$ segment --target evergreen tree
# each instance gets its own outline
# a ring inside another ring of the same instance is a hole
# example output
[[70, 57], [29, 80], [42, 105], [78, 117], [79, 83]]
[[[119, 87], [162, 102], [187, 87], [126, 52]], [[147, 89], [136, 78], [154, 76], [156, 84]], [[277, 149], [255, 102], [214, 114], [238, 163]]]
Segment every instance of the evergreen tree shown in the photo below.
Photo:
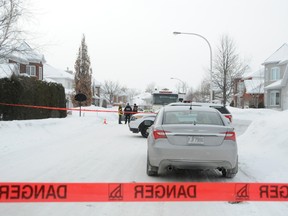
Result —
[[[83, 36], [80, 47], [79, 48], [78, 55], [75, 64], [74, 69], [75, 67], [75, 75], [74, 79], [75, 83], [75, 94], [81, 93], [86, 95], [87, 99], [85, 102], [82, 102], [82, 106], [90, 106], [92, 103], [92, 78], [91, 80], [92, 74], [92, 70], [90, 67], [90, 58], [88, 54], [88, 50], [87, 46], [85, 42], [85, 35], [83, 35]], [[78, 102], [74, 100], [74, 96], [73, 98], [73, 102], [74, 106], [78, 106], [79, 104]]]

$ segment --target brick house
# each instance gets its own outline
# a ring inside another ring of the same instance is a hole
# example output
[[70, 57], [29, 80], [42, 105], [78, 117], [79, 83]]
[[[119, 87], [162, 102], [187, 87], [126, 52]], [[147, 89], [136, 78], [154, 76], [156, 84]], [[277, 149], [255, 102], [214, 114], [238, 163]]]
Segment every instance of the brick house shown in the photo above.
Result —
[[259, 108], [264, 106], [264, 69], [263, 69], [258, 70], [258, 71], [247, 74], [240, 78], [235, 79], [234, 83], [233, 94], [233, 99], [234, 105], [235, 107], [244, 108], [250, 107], [255, 108]]
[[43, 80], [43, 65], [45, 61], [44, 55], [38, 53], [34, 50], [25, 42], [23, 42], [20, 47], [18, 52], [14, 52], [9, 55], [6, 60], [6, 64], [13, 64], [17, 65], [18, 71], [15, 72], [18, 74], [23, 75], [27, 75], [33, 77], [34, 77], [39, 80]]

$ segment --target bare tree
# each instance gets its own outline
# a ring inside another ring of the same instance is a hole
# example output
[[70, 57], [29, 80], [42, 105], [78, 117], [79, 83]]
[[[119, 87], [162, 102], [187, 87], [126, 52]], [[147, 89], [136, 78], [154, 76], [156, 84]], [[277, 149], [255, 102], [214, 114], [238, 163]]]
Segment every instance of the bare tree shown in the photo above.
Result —
[[105, 80], [104, 83], [101, 88], [102, 88], [102, 94], [103, 94], [102, 96], [111, 104], [113, 104], [114, 96], [117, 96], [121, 91], [121, 87], [119, 83], [117, 82], [116, 82], [109, 80]]
[[194, 93], [194, 99], [195, 101], [204, 102], [208, 102], [210, 97], [210, 77], [206, 76], [201, 82], [200, 86], [199, 87]]
[[[222, 100], [224, 105], [226, 105], [227, 100], [230, 98], [233, 92], [234, 79], [243, 75], [243, 74], [248, 67], [240, 60], [239, 56], [236, 52], [236, 46], [233, 40], [227, 35], [223, 35], [220, 40], [220, 44], [217, 49], [216, 55], [214, 59], [214, 62], [212, 76], [212, 82], [215, 88], [215, 98], [218, 96]], [[219, 93], [217, 96], [217, 91]]]
[[132, 89], [128, 89], [125, 91], [128, 97], [128, 101], [131, 102], [133, 101], [134, 97], [140, 94], [141, 93], [140, 90], [133, 88]]
[[[23, 6], [23, 1], [21, 0], [0, 0], [0, 59], [6, 58], [9, 54], [13, 53], [11, 52], [19, 51], [19, 45], [20, 43], [23, 32], [18, 28], [18, 24], [19, 20], [24, 13], [25, 10]], [[20, 50], [22, 53], [23, 51], [24, 50]]]
[[189, 88], [184, 99], [185, 101], [190, 102], [194, 101], [195, 97], [195, 93], [192, 87], [190, 88]]
[[190, 87], [188, 86], [187, 82], [181, 81], [176, 84], [176, 88], [178, 93], [186, 93], [188, 88]]
[[145, 92], [150, 93], [152, 94], [155, 90], [156, 86], [157, 85], [153, 82], [151, 83], [149, 83], [146, 88]]

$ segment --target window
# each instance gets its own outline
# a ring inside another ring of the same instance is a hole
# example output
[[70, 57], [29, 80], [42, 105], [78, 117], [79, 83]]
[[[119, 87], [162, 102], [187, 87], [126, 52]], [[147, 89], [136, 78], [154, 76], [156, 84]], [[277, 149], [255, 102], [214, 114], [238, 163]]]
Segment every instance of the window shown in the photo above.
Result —
[[36, 76], [36, 66], [32, 65], [27, 65], [26, 68], [26, 73], [31, 76]]
[[279, 106], [280, 104], [280, 92], [278, 91], [271, 91], [270, 94], [270, 105], [273, 106]]
[[198, 124], [217, 125], [223, 125], [222, 119], [221, 119], [220, 115], [216, 112], [199, 111], [191, 110], [187, 110], [183, 111], [169, 111], [164, 113], [163, 125], [164, 124]]
[[280, 78], [280, 68], [278, 67], [273, 67], [272, 69], [271, 67], [270, 80], [273, 81], [281, 79]]

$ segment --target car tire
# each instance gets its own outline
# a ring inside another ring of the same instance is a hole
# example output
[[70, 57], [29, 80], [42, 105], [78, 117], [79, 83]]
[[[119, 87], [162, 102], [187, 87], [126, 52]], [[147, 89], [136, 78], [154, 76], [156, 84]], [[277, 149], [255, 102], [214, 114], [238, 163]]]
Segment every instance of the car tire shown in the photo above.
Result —
[[146, 172], [148, 176], [158, 176], [158, 168], [150, 165], [150, 162], [148, 156], [147, 159], [147, 163]]
[[142, 136], [145, 138], [147, 138], [149, 134], [148, 131], [148, 127], [146, 126], [142, 126], [140, 131]]
[[231, 169], [223, 169], [222, 172], [222, 176], [227, 178], [231, 178], [235, 177], [236, 173], [237, 175], [238, 169], [238, 159], [237, 157], [237, 162], [235, 167]]

